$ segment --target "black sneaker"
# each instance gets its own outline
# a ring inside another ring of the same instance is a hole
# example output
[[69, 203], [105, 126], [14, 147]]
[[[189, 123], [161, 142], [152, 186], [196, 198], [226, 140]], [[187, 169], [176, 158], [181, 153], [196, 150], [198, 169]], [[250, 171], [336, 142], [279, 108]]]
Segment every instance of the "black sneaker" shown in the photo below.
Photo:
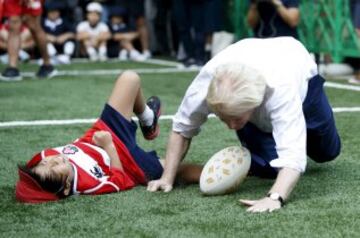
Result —
[[36, 75], [38, 78], [42, 78], [42, 79], [46, 78], [50, 78], [55, 76], [57, 74], [57, 70], [51, 65], [41, 65]]
[[147, 140], [152, 140], [156, 138], [159, 134], [160, 133], [160, 129], [158, 124], [158, 120], [161, 114], [161, 102], [159, 98], [155, 96], [153, 96], [149, 98], [146, 103], [149, 107], [154, 113], [154, 119], [152, 125], [150, 126], [141, 125], [141, 123], [140, 122], [140, 127], [144, 137]]
[[8, 67], [1, 73], [0, 78], [0, 80], [5, 81], [21, 81], [22, 79], [22, 77], [18, 69], [14, 67]]

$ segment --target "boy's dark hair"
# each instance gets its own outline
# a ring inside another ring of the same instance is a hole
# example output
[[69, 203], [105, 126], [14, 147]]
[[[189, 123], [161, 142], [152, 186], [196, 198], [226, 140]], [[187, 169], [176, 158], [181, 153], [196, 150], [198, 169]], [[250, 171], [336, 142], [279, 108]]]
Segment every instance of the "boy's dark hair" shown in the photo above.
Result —
[[42, 178], [37, 174], [30, 168], [29, 168], [25, 165], [18, 164], [18, 169], [27, 174], [33, 178], [43, 189], [56, 195], [60, 198], [62, 198], [66, 197], [63, 192], [65, 187], [64, 182], [60, 180], [62, 179], [57, 179], [52, 177], [48, 177]]

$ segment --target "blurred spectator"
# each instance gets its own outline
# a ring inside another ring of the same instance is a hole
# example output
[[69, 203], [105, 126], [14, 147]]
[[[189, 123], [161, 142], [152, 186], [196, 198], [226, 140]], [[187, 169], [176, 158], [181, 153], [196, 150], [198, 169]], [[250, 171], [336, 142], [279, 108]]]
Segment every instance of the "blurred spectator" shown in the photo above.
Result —
[[186, 56], [184, 59], [179, 59], [183, 61], [185, 66], [202, 66], [205, 61], [205, 31], [204, 27], [205, 17], [205, 0], [173, 0], [173, 14], [178, 32], [180, 44], [184, 47], [184, 49]]
[[299, 0], [250, 0], [250, 5], [249, 10], [247, 16], [248, 24], [252, 27], [254, 31], [255, 37], [262, 38], [274, 37], [281, 36], [291, 36], [298, 39], [297, 27], [299, 23], [300, 19], [299, 4]]
[[43, 18], [42, 25], [46, 33], [47, 39], [47, 46], [48, 52], [54, 63], [69, 64], [71, 57], [74, 53], [75, 47], [75, 35], [74, 30], [71, 25], [66, 19], [61, 16], [60, 8], [58, 4], [54, 3], [52, 4], [48, 4], [46, 8], [46, 17]]
[[112, 47], [121, 51], [117, 50], [118, 54], [118, 58], [121, 60], [125, 60], [129, 59], [136, 61], [144, 61], [145, 57], [138, 51], [135, 49], [132, 43], [136, 38], [137, 40], [139, 36], [138, 32], [131, 30], [126, 20], [126, 10], [121, 7], [113, 7], [109, 12], [110, 19], [109, 26], [110, 30], [112, 34], [112, 41], [115, 42], [117, 47]]
[[[35, 43], [29, 30], [25, 25], [21, 25], [20, 35], [21, 47], [18, 54], [18, 57], [21, 61], [26, 62], [30, 59], [30, 54], [26, 51], [33, 50], [35, 46]], [[0, 50], [4, 52], [7, 52], [7, 48], [9, 35], [9, 25], [7, 21], [6, 23], [0, 26]], [[6, 53], [0, 57], [0, 61], [4, 64], [8, 64], [9, 62], [9, 58], [7, 53]]]
[[42, 11], [42, 0], [33, 0], [29, 1], [17, 0], [4, 0], [3, 10], [5, 17], [8, 17], [9, 21], [9, 32], [7, 50], [8, 48], [9, 62], [9, 66], [4, 70], [0, 76], [0, 79], [6, 81], [17, 81], [23, 79], [17, 67], [18, 61], [18, 54], [20, 49], [21, 41], [20, 35], [22, 22], [28, 27], [38, 47], [44, 63], [39, 69], [36, 75], [40, 78], [53, 77], [56, 73], [56, 71], [50, 63], [50, 59], [47, 50], [46, 43], [46, 36], [41, 26], [40, 19]]
[[[354, 25], [355, 26], [360, 42], [360, 0], [351, 0], [350, 4], [350, 9], [352, 10], [352, 14]], [[360, 84], [360, 58], [350, 58], [352, 59], [348, 59], [348, 61], [352, 66], [354, 69], [354, 77], [350, 78], [349, 81], [351, 83]]]
[[211, 54], [213, 41], [213, 34], [216, 32], [222, 31], [224, 28], [224, 4], [222, 0], [207, 0], [205, 3], [205, 25], [204, 25], [206, 37], [205, 48], [205, 53], [206, 61], [210, 59], [211, 58]]
[[65, 18], [68, 24], [70, 24], [72, 28], [76, 28], [75, 27], [79, 22], [83, 20], [83, 16], [80, 9], [79, 4], [79, 0], [60, 0], [62, 1], [56, 0], [45, 0], [44, 7], [46, 9], [50, 8], [48, 7], [56, 6], [57, 9], [60, 10], [60, 14], [64, 20]]
[[125, 8], [128, 15], [128, 23], [130, 27], [134, 26], [139, 35], [139, 38], [141, 46], [142, 54], [145, 59], [148, 59], [152, 57], [151, 53], [149, 49], [149, 35], [147, 26], [145, 18], [145, 10], [144, 1], [146, 0], [108, 0], [112, 3], [110, 4], [109, 4], [111, 8], [115, 6], [120, 6]]
[[154, 22], [154, 28], [156, 39], [156, 46], [157, 52], [161, 55], [165, 55], [169, 56], [172, 55], [174, 49], [177, 48], [178, 43], [177, 40], [177, 34], [174, 28], [174, 22], [171, 16], [172, 2], [171, 0], [154, 0], [155, 7], [156, 11]]
[[107, 50], [106, 45], [111, 36], [108, 26], [104, 23], [100, 21], [101, 17], [102, 10], [102, 6], [96, 2], [92, 2], [86, 8], [87, 12], [86, 16], [87, 20], [80, 23], [77, 27], [77, 32], [76, 39], [80, 42], [82, 49], [84, 49], [89, 57], [91, 61], [98, 61], [96, 60], [105, 61], [107, 58]]

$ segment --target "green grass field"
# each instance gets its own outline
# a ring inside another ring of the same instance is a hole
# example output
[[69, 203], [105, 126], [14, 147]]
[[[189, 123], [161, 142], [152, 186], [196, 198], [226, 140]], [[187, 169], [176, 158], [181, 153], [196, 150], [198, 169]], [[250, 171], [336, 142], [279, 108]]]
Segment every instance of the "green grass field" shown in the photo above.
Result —
[[[144, 187], [137, 187], [129, 191], [101, 196], [83, 196], [73, 197], [59, 202], [36, 205], [26, 205], [15, 202], [14, 189], [17, 178], [17, 163], [28, 161], [34, 153], [46, 147], [62, 145], [77, 139], [91, 124], [39, 126], [0, 127], [0, 237], [204, 237], [360, 237], [360, 207], [359, 203], [360, 165], [360, 112], [343, 112], [335, 114], [338, 128], [343, 142], [343, 150], [339, 158], [330, 163], [320, 165], [309, 161], [307, 171], [292, 194], [289, 202], [282, 210], [269, 214], [248, 214], [238, 202], [240, 198], [257, 199], [266, 194], [273, 181], [256, 178], [248, 178], [237, 192], [231, 195], [212, 197], [205, 197], [201, 195], [197, 186], [180, 187], [168, 194], [147, 192]], [[41, 120], [94, 118], [98, 116], [110, 92], [116, 76], [57, 77], [49, 80], [27, 80], [17, 83], [0, 83], [0, 122]], [[196, 73], [181, 73], [141, 74], [145, 97], [155, 94], [162, 98], [164, 106], [163, 114], [170, 115], [174, 114], [187, 87]], [[194, 139], [186, 161], [204, 163], [217, 150], [238, 143], [235, 135], [216, 119], [209, 119], [200, 135]], [[342, 89], [326, 88], [332, 105], [336, 107], [360, 107], [360, 92]], [[74, 64], [70, 66], [61, 67], [60, 70], [77, 70], [143, 68], [165, 68], [157, 65], [112, 62], [108, 64]], [[153, 142], [147, 142], [138, 136], [139, 143], [146, 149], [156, 149], [159, 155], [164, 156], [167, 137], [171, 127], [171, 120], [162, 120], [161, 125], [161, 136]], [[34, 71], [38, 69], [33, 64], [21, 67], [26, 71]]]

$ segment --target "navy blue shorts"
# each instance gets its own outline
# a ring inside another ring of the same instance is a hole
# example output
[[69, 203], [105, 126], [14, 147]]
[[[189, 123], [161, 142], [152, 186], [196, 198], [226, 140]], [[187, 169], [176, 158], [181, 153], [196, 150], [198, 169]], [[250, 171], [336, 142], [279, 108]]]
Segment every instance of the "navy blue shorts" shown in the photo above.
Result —
[[[303, 111], [306, 123], [307, 131], [307, 155], [315, 161], [320, 163], [329, 161], [334, 159], [339, 155], [341, 147], [340, 137], [339, 136], [336, 128], [332, 110], [325, 93], [323, 89], [324, 79], [318, 75], [312, 78], [308, 84], [308, 91], [305, 99], [303, 103]], [[267, 133], [260, 130], [253, 124], [249, 122], [240, 130], [236, 132], [243, 146], [244, 146], [250, 150], [252, 159], [250, 174], [261, 177], [274, 178], [277, 174], [277, 169], [270, 166], [270, 161], [277, 158], [276, 145], [275, 141], [271, 133]]]
[[148, 180], [152, 180], [160, 178], [162, 174], [163, 170], [162, 166], [157, 155], [155, 151], [146, 152], [137, 145], [136, 140], [136, 136], [137, 124], [133, 121], [129, 121], [125, 118], [117, 111], [113, 108], [110, 105], [106, 104], [101, 115], [101, 119], [118, 137], [125, 145], [134, 159], [137, 164], [142, 170], [145, 174]]

